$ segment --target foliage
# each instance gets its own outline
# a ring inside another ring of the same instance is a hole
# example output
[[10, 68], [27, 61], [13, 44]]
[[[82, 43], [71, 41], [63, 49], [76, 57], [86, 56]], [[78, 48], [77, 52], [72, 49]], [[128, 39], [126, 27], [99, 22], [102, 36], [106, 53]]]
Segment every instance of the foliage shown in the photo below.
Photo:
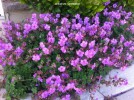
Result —
[[[85, 17], [84, 19], [78, 14], [71, 18], [65, 17], [61, 17], [60, 14], [45, 13], [38, 16], [33, 13], [31, 18], [20, 24], [9, 21], [4, 24], [6, 41], [2, 37], [0, 40], [0, 64], [5, 67], [5, 72], [7, 76], [6, 80], [7, 98], [9, 100], [12, 98], [18, 99], [22, 96], [25, 96], [25, 94], [31, 92], [38, 95], [39, 99], [47, 99], [56, 95], [62, 98], [62, 100], [70, 100], [70, 95], [73, 91], [79, 94], [86, 90], [86, 86], [101, 79], [103, 75], [104, 77], [111, 69], [115, 68], [119, 68], [123, 70], [128, 67], [133, 58], [134, 44], [133, 39], [134, 29], [134, 25], [130, 22], [132, 18], [131, 12], [127, 12], [123, 10], [123, 8], [116, 6], [112, 11], [108, 8], [104, 9], [103, 15], [97, 14], [93, 18], [89, 20], [89, 17]], [[105, 17], [105, 21], [99, 20], [101, 16]]]
[[126, 9], [126, 10], [134, 12], [134, 0], [112, 0], [112, 2], [116, 2], [121, 5], [125, 7]]
[[23, 3], [26, 3], [28, 5], [32, 8], [38, 11], [39, 12], [45, 13], [48, 12], [52, 13], [56, 14], [54, 13], [59, 13], [63, 15], [74, 15], [78, 13], [84, 16], [92, 16], [96, 14], [98, 12], [100, 12], [105, 8], [103, 4], [105, 2], [109, 0], [19, 0]]

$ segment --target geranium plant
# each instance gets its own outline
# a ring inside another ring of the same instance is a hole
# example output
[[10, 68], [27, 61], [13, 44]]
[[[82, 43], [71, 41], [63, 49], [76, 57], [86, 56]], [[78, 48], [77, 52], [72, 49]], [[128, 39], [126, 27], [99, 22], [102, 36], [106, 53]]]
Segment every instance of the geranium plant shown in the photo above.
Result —
[[31, 18], [20, 24], [9, 21], [6, 23], [4, 23], [5, 33], [5, 39], [1, 38], [0, 41], [0, 64], [5, 67], [6, 79], [7, 99], [9, 100], [12, 98], [19, 98], [27, 93], [32, 93], [37, 95], [39, 99], [45, 99], [54, 97], [55, 95], [59, 97], [63, 100], [70, 100], [71, 96], [69, 95], [74, 92], [80, 94], [85, 91], [87, 86], [96, 81], [101, 79], [108, 71], [114, 68], [118, 68], [122, 70], [128, 67], [133, 58], [134, 42], [133, 43], [134, 25], [130, 23], [131, 17], [131, 12], [125, 12], [122, 7], [118, 7], [115, 4], [112, 11], [106, 8], [103, 13], [103, 17], [106, 19], [99, 20], [102, 15], [97, 13], [91, 20], [88, 16], [82, 19], [80, 15], [76, 14], [71, 20], [69, 16], [61, 17], [59, 13], [55, 15], [50, 13], [41, 14], [38, 16], [33, 13]]

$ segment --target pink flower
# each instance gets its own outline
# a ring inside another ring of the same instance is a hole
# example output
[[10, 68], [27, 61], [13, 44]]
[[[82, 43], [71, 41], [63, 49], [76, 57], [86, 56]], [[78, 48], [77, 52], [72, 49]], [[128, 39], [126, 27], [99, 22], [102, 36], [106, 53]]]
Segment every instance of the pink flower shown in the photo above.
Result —
[[40, 42], [40, 48], [43, 48], [41, 49], [45, 48], [45, 46], [43, 42]]
[[90, 42], [89, 45], [89, 49], [93, 48], [95, 45], [95, 40], [94, 40]]
[[33, 76], [35, 79], [37, 75], [37, 74], [36, 72]]
[[49, 94], [47, 91], [44, 91], [41, 95], [41, 97], [45, 99], [46, 98], [50, 95]]
[[134, 51], [134, 46], [132, 46], [131, 48], [130, 46], [130, 51]]
[[62, 46], [60, 50], [64, 53], [66, 53], [67, 52], [65, 47], [63, 45], [63, 48]]
[[66, 68], [65, 66], [61, 66], [57, 69], [61, 72], [63, 72], [67, 69]]
[[120, 68], [123, 72], [127, 67], [128, 66], [124, 66]]
[[50, 95], [54, 93], [54, 92], [57, 90], [53, 87], [49, 89], [48, 92]]
[[85, 52], [85, 56], [88, 58], [93, 58], [96, 53], [97, 52], [93, 50], [95, 49], [90, 49], [92, 50], [88, 50]]
[[134, 57], [130, 54], [128, 52], [126, 56], [128, 56], [126, 58], [128, 61], [132, 59]]
[[88, 65], [88, 63], [87, 59], [83, 59], [85, 60], [81, 60], [80, 62], [82, 66], [84, 66]]
[[91, 67], [91, 69], [94, 69], [96, 66], [95, 62]]
[[76, 26], [75, 27], [77, 30], [81, 28], [81, 24], [79, 23], [74, 25]]
[[44, 29], [49, 30], [50, 30], [50, 27], [47, 23], [44, 27]]
[[79, 57], [83, 57], [84, 53], [83, 51], [79, 50], [77, 51], [76, 52], [76, 53]]
[[54, 43], [55, 42], [55, 38], [54, 37], [50, 37], [47, 39], [49, 43]]
[[117, 44], [117, 40], [116, 39], [112, 39], [111, 42], [111, 44], [116, 45]]
[[71, 65], [75, 67], [79, 64], [79, 58], [75, 59], [77, 60], [71, 60]]
[[39, 80], [37, 81], [43, 82], [43, 79], [40, 77], [36, 78]]
[[48, 48], [43, 48], [43, 51], [45, 55], [48, 55], [50, 53]]
[[78, 42], [82, 42], [81, 41], [83, 37], [83, 36], [79, 31], [75, 36], [75, 40], [77, 40]]
[[134, 25], [132, 25], [131, 24], [130, 29], [133, 35], [134, 33]]
[[37, 54], [36, 54], [32, 56], [32, 60], [36, 62], [40, 60], [40, 56]]
[[108, 48], [108, 46], [104, 46], [103, 49], [103, 53], [107, 53], [106, 52]]
[[105, 57], [102, 61], [103, 64], [105, 65], [109, 65], [109, 66], [113, 65], [112, 61], [110, 61], [110, 57], [106, 58]]
[[81, 41], [83, 42], [79, 45], [84, 48], [87, 46], [87, 41]]
[[65, 89], [67, 90], [74, 89], [75, 88], [75, 84], [73, 83], [68, 83]]
[[12, 47], [11, 43], [9, 43], [5, 45], [5, 49], [9, 51], [13, 49], [13, 45]]
[[62, 37], [61, 35], [59, 42], [58, 40], [58, 44], [61, 46], [64, 46], [67, 40], [68, 40], [64, 35]]
[[60, 100], [71, 100], [71, 98], [69, 94], [65, 95], [67, 96], [65, 96]]

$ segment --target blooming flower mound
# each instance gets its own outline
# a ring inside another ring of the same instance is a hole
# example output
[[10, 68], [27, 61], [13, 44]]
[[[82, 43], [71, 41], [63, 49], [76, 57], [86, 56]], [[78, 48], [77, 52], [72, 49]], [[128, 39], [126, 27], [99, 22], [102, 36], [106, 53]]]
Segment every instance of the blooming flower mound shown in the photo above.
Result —
[[[100, 13], [91, 19], [87, 17], [83, 18], [79, 17], [75, 17], [70, 20], [68, 17], [60, 17], [60, 14], [54, 15], [49, 13], [37, 15], [33, 13], [31, 18], [26, 20], [23, 24], [18, 24], [11, 22], [4, 23], [5, 33], [6, 40], [2, 39], [0, 41], [0, 64], [10, 69], [10, 74], [12, 70], [17, 70], [17, 72], [12, 73], [12, 77], [8, 78], [8, 82], [11, 84], [26, 84], [30, 87], [24, 88], [23, 92], [26, 92], [30, 90], [34, 93], [38, 94], [39, 98], [44, 100], [53, 96], [59, 94], [58, 96], [63, 100], [71, 100], [70, 92], [74, 91], [79, 94], [86, 90], [85, 86], [97, 79], [97, 77], [101, 75], [101, 71], [107, 69], [117, 68], [124, 69], [129, 66], [129, 62], [133, 59], [134, 42], [132, 37], [134, 32], [134, 25], [130, 24], [131, 14], [130, 12], [125, 12], [122, 7], [118, 7], [114, 6], [114, 10], [110, 11], [106, 8], [103, 13], [104, 18], [105, 16], [105, 21], [101, 23], [100, 17]], [[24, 70], [25, 67], [28, 70]], [[13, 77], [16, 80], [12, 80]]]

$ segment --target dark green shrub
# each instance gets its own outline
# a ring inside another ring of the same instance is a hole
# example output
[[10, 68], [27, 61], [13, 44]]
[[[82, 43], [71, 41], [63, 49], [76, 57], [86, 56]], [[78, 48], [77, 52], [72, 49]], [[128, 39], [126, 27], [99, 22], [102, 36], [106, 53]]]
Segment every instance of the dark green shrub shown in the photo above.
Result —
[[134, 0], [112, 0], [113, 2], [117, 2], [118, 3], [126, 8], [126, 10], [134, 12]]
[[74, 15], [78, 13], [84, 16], [90, 16], [96, 14], [98, 12], [100, 12], [105, 8], [103, 4], [105, 2], [109, 0], [19, 0], [23, 3], [26, 3], [28, 5], [32, 8], [38, 11], [39, 12], [43, 12], [43, 13], [45, 12], [60, 13], [64, 15], [69, 14]]

